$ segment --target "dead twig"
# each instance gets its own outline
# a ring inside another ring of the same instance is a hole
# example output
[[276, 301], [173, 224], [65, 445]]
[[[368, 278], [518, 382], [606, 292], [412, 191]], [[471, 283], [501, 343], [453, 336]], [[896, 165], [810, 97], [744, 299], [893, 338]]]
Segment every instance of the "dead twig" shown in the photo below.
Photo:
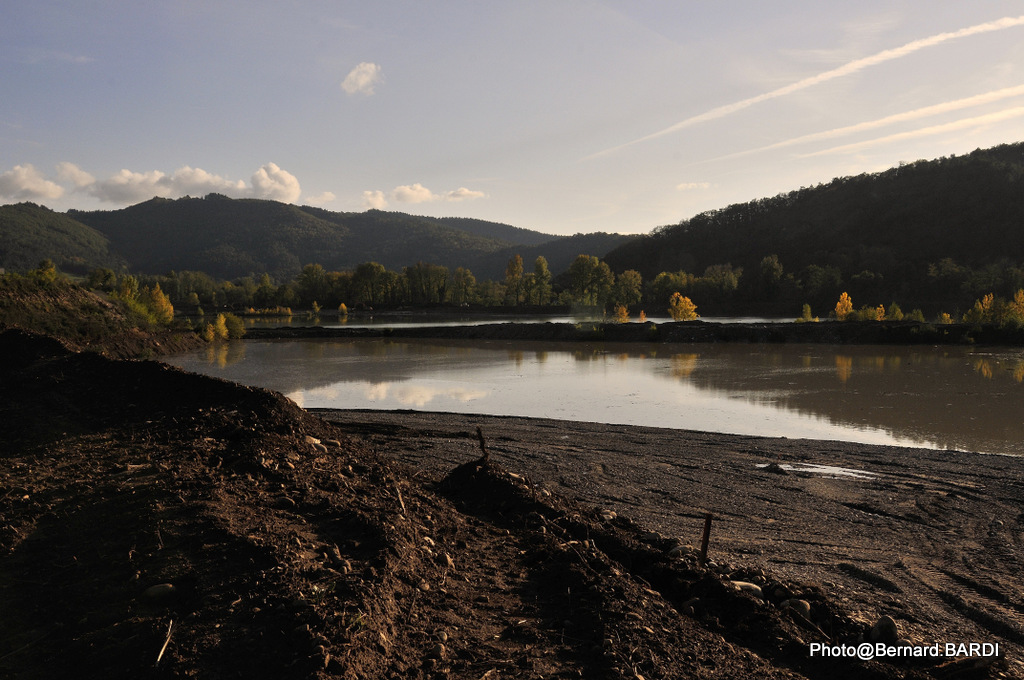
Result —
[[406, 507], [400, 490], [397, 482], [398, 481], [394, 482], [394, 486], [401, 508], [403, 515], [407, 514]]
[[168, 629], [167, 633], [166, 638], [155, 662], [155, 666], [158, 666], [171, 640], [173, 632], [174, 625], [174, 621], [175, 620], [171, 619]]

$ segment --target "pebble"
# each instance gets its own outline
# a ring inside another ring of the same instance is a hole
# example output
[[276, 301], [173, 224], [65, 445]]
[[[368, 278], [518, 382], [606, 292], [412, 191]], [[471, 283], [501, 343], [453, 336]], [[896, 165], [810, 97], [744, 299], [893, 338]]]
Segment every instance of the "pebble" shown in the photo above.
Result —
[[318, 452], [322, 454], [328, 454], [328, 449], [324, 444], [320, 443], [314, 443], [313, 448]]
[[446, 654], [447, 650], [444, 644], [439, 642], [432, 647], [430, 651], [430, 658], [439, 659], [443, 658]]
[[320, 440], [314, 437], [307, 435], [305, 437], [305, 442], [308, 444], [312, 445], [321, 444]]
[[615, 511], [608, 509], [602, 509], [599, 514], [603, 521], [612, 521], [617, 517], [617, 513]]
[[163, 583], [151, 586], [142, 593], [141, 598], [145, 603], [158, 606], [167, 604], [177, 595], [177, 588], [171, 583]]

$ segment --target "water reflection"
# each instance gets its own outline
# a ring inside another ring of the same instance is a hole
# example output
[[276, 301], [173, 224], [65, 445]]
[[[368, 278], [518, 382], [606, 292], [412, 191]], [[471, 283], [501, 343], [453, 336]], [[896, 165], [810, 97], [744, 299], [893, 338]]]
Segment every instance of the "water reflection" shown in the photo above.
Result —
[[223, 345], [171, 359], [183, 367], [281, 391], [307, 407], [406, 408], [545, 417], [765, 435], [906, 444], [1005, 453], [1023, 453], [1024, 427], [1019, 414], [1024, 403], [1024, 352], [1014, 349], [987, 351], [965, 348], [754, 345], [616, 345], [519, 342], [459, 342], [331, 339], [323, 341], [256, 341]]

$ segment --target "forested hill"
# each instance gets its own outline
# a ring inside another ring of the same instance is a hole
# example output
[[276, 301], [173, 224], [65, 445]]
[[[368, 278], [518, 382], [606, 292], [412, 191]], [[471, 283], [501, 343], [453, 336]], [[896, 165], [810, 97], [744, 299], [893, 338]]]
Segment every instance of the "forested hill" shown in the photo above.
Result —
[[[203, 198], [153, 199], [117, 211], [69, 211], [64, 220], [109, 241], [109, 249], [122, 257], [132, 271], [159, 275], [174, 270], [199, 270], [218, 278], [229, 279], [267, 272], [280, 281], [296, 276], [304, 264], [317, 263], [330, 270], [345, 270], [373, 260], [394, 271], [419, 262], [450, 267], [467, 267], [480, 278], [502, 279], [510, 255], [519, 252], [549, 256], [552, 268], [567, 265], [579, 252], [600, 256], [626, 238], [604, 234], [558, 237], [508, 225], [471, 219], [419, 217], [402, 213], [373, 210], [361, 213], [344, 213], [257, 199], [235, 199], [213, 193]], [[24, 265], [18, 260], [18, 266], [36, 266], [38, 258]], [[562, 253], [567, 249], [577, 250], [568, 257]]]
[[725, 264], [743, 268], [745, 280], [762, 276], [761, 262], [774, 254], [786, 272], [805, 288], [823, 273], [834, 281], [833, 289], [858, 286], [878, 298], [873, 304], [899, 299], [927, 303], [956, 291], [971, 277], [988, 276], [990, 289], [1024, 284], [1003, 279], [1019, 276], [1024, 258], [1024, 142], [976, 151], [967, 155], [900, 165], [885, 172], [835, 179], [829, 183], [703, 213], [676, 225], [659, 228], [612, 251], [605, 258], [614, 271], [637, 269], [648, 279], [663, 271], [702, 274], [709, 266]]
[[28, 270], [37, 267], [42, 260], [51, 259], [62, 271], [83, 274], [97, 267], [121, 268], [125, 262], [112, 252], [108, 238], [96, 230], [65, 215], [32, 203], [19, 204], [0, 206], [0, 267], [13, 271]]

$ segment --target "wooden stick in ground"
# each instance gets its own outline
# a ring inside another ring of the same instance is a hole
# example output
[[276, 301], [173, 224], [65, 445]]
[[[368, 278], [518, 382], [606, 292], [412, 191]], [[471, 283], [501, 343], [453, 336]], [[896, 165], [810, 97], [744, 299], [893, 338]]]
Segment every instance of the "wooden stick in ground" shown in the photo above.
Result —
[[487, 462], [489, 458], [489, 454], [484, 436], [481, 427], [477, 426], [476, 430], [479, 442], [479, 445], [482, 452], [482, 456], [481, 460], [484, 462]]
[[707, 513], [705, 517], [705, 521], [699, 559], [699, 566], [703, 568], [706, 563], [712, 519], [712, 513]]

